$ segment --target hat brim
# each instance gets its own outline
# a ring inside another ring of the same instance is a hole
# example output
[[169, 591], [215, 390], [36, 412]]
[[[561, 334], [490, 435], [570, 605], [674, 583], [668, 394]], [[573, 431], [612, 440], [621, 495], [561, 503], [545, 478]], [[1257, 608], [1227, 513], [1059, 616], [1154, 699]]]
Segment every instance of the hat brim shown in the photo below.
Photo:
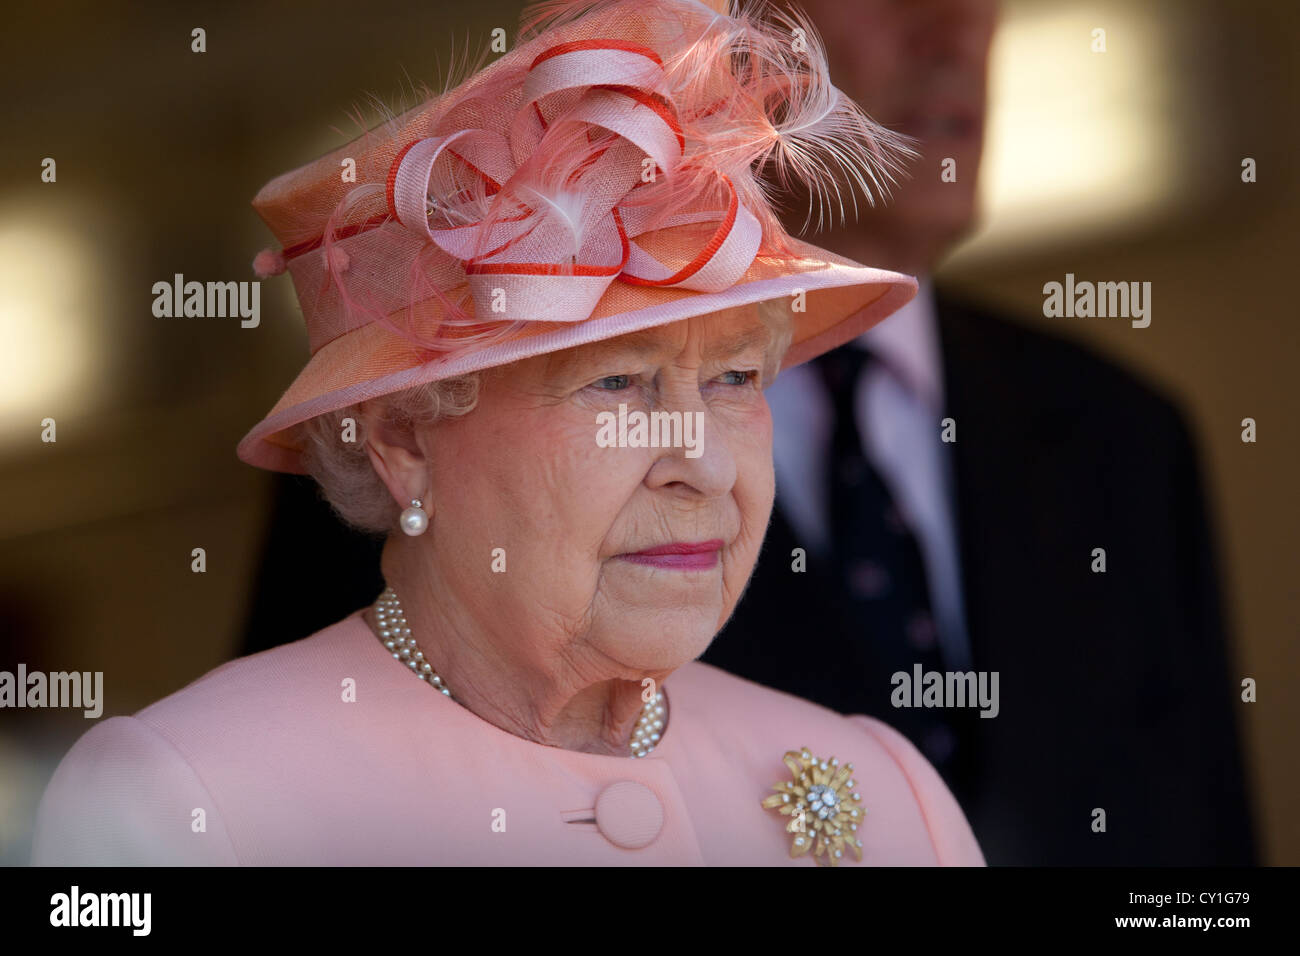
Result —
[[736, 284], [716, 294], [613, 282], [588, 320], [574, 323], [535, 323], [528, 333], [509, 341], [426, 360], [417, 345], [379, 323], [365, 324], [319, 347], [271, 411], [238, 443], [238, 458], [256, 467], [297, 474], [304, 474], [295, 426], [316, 416], [411, 387], [743, 305], [805, 293], [804, 310], [795, 312], [792, 339], [780, 369], [795, 366], [849, 341], [902, 307], [916, 295], [917, 281], [913, 276], [867, 267], [800, 240], [789, 239], [800, 259], [759, 256]]

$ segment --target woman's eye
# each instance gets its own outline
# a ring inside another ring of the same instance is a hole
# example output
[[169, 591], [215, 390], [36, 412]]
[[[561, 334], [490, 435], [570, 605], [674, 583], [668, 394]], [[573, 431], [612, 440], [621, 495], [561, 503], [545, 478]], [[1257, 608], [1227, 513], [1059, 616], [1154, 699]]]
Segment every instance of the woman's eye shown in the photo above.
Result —
[[594, 383], [594, 386], [603, 390], [620, 391], [630, 387], [631, 381], [631, 375], [611, 375], [603, 378]]
[[754, 370], [732, 370], [723, 374], [722, 378], [725, 379], [729, 376], [738, 377], [730, 380], [727, 384], [740, 385], [745, 385], [752, 381], [757, 372]]

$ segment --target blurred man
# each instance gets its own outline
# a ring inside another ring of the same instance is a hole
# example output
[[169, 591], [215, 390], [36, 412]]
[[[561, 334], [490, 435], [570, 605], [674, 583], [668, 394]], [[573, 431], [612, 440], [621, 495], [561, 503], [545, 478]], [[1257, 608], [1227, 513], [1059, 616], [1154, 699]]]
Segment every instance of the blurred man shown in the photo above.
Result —
[[[907, 734], [942, 773], [965, 808], [990, 864], [1228, 864], [1254, 861], [1212, 547], [1194, 449], [1176, 408], [1125, 373], [1066, 341], [949, 300], [925, 278], [973, 222], [984, 123], [987, 60], [997, 12], [990, 0], [807, 0], [801, 4], [827, 44], [832, 76], [875, 120], [918, 139], [921, 157], [889, 203], [817, 241], [857, 261], [919, 275], [923, 285], [915, 302], [857, 340], [817, 362], [784, 372], [767, 392], [776, 430], [777, 507], [754, 578], [731, 620], [703, 660], [846, 712], [871, 712]], [[924, 708], [916, 678], [934, 672], [975, 672], [984, 680], [969, 707]], [[798, 230], [808, 210], [793, 202], [788, 225]], [[955, 159], [956, 182], [941, 181], [940, 163]], [[1096, 547], [1106, 549], [1106, 573], [1094, 572]]]

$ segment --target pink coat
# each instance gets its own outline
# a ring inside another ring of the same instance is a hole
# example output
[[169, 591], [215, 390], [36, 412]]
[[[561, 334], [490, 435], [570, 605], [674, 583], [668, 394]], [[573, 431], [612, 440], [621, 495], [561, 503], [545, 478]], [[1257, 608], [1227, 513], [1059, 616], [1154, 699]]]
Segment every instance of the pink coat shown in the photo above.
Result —
[[[686, 664], [664, 681], [670, 716], [662, 741], [647, 758], [602, 756], [547, 747], [510, 735], [438, 693], [398, 664], [375, 638], [358, 612], [304, 640], [228, 663], [135, 715], [109, 718], [88, 731], [61, 762], [38, 808], [33, 860], [38, 865], [137, 864], [178, 865], [815, 865], [811, 858], [790, 859], [786, 818], [760, 806], [773, 784], [789, 778], [782, 754], [803, 748], [822, 758], [853, 762], [857, 789], [868, 812], [858, 831], [865, 865], [984, 865], [982, 854], [963, 814], [935, 770], [904, 737], [877, 719], [845, 716], [699, 663]], [[344, 701], [346, 678], [355, 680], [355, 702]]]

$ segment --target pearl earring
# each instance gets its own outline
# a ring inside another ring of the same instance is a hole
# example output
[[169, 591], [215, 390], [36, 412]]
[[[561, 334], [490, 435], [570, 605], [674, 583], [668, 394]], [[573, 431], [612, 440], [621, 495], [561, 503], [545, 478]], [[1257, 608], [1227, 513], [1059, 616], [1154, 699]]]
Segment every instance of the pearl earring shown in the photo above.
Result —
[[428, 526], [428, 514], [422, 509], [422, 503], [420, 499], [412, 499], [411, 505], [401, 513], [400, 520], [401, 528], [407, 535], [414, 536], [424, 533]]

